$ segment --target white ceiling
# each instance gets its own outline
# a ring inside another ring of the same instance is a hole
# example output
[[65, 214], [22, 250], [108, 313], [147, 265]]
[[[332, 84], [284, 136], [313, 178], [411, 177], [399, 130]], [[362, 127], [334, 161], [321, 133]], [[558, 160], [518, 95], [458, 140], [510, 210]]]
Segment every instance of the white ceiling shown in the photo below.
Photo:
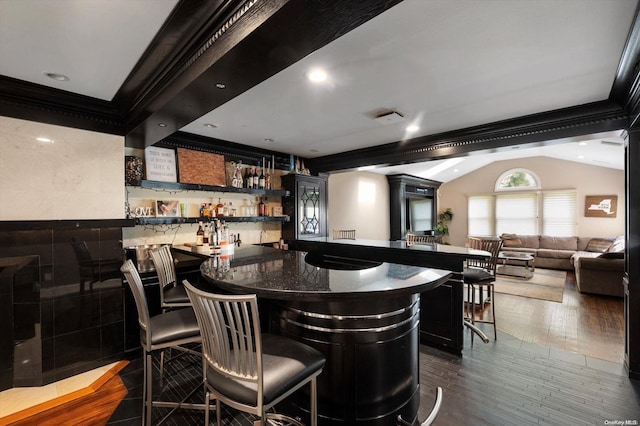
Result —
[[[183, 131], [306, 157], [317, 157], [380, 144], [426, 135], [607, 99], [638, 0], [407, 0], [183, 128]], [[177, 1], [173, 0], [0, 0], [0, 74], [102, 99], [111, 100]], [[514, 158], [518, 156], [541, 155], [623, 169], [623, 149], [600, 141], [621, 141], [619, 133], [585, 136], [588, 146], [577, 145], [576, 141], [531, 149], [522, 148], [486, 156], [473, 155], [437, 174], [428, 171], [443, 161], [373, 170], [382, 173], [407, 173], [445, 182], [496, 159]], [[373, 120], [378, 112], [396, 110], [404, 116], [404, 122], [384, 126]], [[325, 84], [311, 85], [305, 77], [313, 66], [323, 66], [330, 75]], [[57, 82], [42, 75], [47, 71], [67, 74], [71, 81]], [[421, 130], [410, 135], [404, 130], [409, 123], [419, 124]], [[215, 124], [217, 128], [204, 127], [205, 122]]]

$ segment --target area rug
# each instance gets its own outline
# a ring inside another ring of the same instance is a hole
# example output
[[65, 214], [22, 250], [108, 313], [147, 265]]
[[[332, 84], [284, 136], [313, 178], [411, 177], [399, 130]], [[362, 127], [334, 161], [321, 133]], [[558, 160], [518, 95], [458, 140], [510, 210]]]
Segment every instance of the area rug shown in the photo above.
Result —
[[500, 293], [545, 300], [562, 303], [563, 299], [563, 294], [566, 277], [566, 271], [562, 271], [536, 268], [532, 278], [528, 280], [508, 277], [503, 275], [498, 275], [494, 284], [496, 293]]

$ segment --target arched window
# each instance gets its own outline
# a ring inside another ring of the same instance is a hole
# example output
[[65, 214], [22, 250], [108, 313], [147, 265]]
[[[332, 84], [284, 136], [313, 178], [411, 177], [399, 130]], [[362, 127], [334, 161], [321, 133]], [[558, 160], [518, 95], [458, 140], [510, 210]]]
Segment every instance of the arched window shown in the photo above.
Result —
[[495, 186], [495, 191], [526, 190], [528, 189], [533, 190], [540, 188], [539, 179], [533, 172], [525, 169], [512, 169], [503, 173], [497, 180]]

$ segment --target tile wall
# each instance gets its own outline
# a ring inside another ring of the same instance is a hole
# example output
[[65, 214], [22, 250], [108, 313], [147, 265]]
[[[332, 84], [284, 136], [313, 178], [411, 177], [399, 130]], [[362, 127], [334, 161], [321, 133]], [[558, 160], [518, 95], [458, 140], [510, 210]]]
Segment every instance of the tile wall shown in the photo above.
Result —
[[123, 260], [121, 227], [113, 228], [59, 229], [0, 231], [0, 390], [18, 386], [39, 386], [83, 372], [122, 358], [124, 351], [124, 295], [119, 268]]

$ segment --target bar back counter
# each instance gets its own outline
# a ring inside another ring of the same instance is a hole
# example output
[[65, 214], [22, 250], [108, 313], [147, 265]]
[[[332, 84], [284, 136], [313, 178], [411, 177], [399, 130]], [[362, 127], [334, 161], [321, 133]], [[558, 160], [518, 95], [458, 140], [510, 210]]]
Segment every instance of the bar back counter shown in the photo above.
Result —
[[[260, 301], [260, 313], [263, 329], [295, 338], [320, 350], [327, 358], [325, 369], [318, 379], [318, 398], [319, 424], [365, 425], [396, 425], [398, 416], [410, 422], [416, 420], [419, 406], [419, 344], [420, 302], [450, 280], [452, 275], [448, 270], [413, 266], [325, 253], [321, 250], [305, 251], [283, 251], [265, 247], [252, 246], [238, 250], [233, 255], [210, 258], [202, 263], [201, 271], [205, 280], [197, 285], [204, 290], [237, 293], [256, 293]], [[300, 395], [300, 408], [308, 401], [307, 395]]]

